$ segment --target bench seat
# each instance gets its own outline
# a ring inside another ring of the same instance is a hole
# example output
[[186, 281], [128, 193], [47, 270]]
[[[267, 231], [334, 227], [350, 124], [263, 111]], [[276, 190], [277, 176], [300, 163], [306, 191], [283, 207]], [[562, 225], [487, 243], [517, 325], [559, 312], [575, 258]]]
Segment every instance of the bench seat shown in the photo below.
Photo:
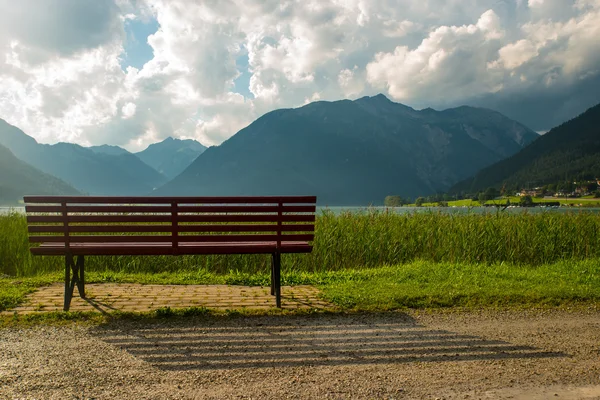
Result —
[[[175, 249], [170, 242], [114, 243], [70, 243], [68, 251], [63, 243], [58, 242], [44, 243], [37, 247], [30, 248], [33, 255], [61, 256], [69, 253], [73, 255], [87, 255], [91, 256], [102, 255], [180, 255], [233, 254], [270, 254], [277, 250], [277, 241], [253, 242], [187, 242], [181, 241]], [[283, 241], [279, 249], [279, 253], [311, 253], [312, 245], [307, 242], [299, 241]]]

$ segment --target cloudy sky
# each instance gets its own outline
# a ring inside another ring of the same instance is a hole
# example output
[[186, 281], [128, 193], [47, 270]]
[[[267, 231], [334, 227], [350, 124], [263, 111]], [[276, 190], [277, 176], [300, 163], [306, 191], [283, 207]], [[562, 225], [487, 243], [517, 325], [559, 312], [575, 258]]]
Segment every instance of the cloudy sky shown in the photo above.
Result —
[[109, 143], [135, 151], [169, 136], [196, 139], [207, 145], [217, 145], [264, 113], [277, 108], [297, 107], [314, 100], [335, 100], [383, 93], [393, 100], [418, 109], [428, 107], [440, 109], [468, 103], [496, 109], [542, 132], [600, 102], [600, 0], [173, 0], [0, 0], [0, 117], [44, 143], [67, 141], [88, 145]]

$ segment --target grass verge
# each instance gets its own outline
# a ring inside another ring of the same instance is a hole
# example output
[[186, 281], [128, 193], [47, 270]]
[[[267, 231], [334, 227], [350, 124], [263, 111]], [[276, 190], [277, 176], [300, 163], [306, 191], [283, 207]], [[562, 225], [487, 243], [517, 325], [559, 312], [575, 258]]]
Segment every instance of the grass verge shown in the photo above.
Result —
[[574, 262], [565, 261], [534, 267], [525, 267], [506, 264], [461, 264], [421, 262], [357, 271], [343, 279], [329, 282], [322, 287], [324, 298], [345, 310], [378, 311], [391, 310], [400, 308], [479, 307], [522, 306], [528, 307], [541, 306], [557, 306], [576, 303], [600, 301], [600, 260], [587, 260]]
[[[418, 261], [407, 264], [368, 269], [355, 269], [330, 272], [288, 272], [283, 275], [283, 285], [311, 284], [321, 288], [323, 298], [338, 306], [341, 311], [387, 311], [405, 308], [480, 307], [523, 307], [554, 306], [600, 302], [600, 258], [581, 261], [565, 261], [533, 267], [504, 264], [461, 264]], [[218, 284], [267, 285], [269, 277], [265, 274], [245, 274], [234, 272], [223, 275], [217, 275], [206, 272], [195, 274], [185, 271], [180, 273], [158, 274], [130, 274], [111, 272], [89, 273], [89, 282], [96, 283], [103, 282], [157, 284]], [[36, 288], [60, 280], [58, 274], [32, 278], [14, 279], [0, 278], [0, 310], [6, 310], [14, 307], [24, 300], [25, 296]], [[97, 321], [100, 317], [93, 313], [44, 313], [36, 316], [18, 316], [4, 315], [0, 321], [4, 324], [14, 323], [15, 319], [22, 322], [49, 321], [62, 322], [75, 320], [86, 321]], [[143, 314], [148, 317], [190, 316], [216, 313], [201, 307], [181, 310], [163, 309]], [[229, 310], [229, 314], [245, 314], [249, 311]], [[112, 317], [129, 317], [129, 313], [116, 313]], [[281, 313], [279, 309], [261, 313]]]
[[59, 280], [58, 274], [50, 274], [48, 275], [24, 278], [0, 278], [0, 311], [8, 310], [17, 306], [25, 299], [26, 295], [33, 292], [39, 287], [48, 285]]

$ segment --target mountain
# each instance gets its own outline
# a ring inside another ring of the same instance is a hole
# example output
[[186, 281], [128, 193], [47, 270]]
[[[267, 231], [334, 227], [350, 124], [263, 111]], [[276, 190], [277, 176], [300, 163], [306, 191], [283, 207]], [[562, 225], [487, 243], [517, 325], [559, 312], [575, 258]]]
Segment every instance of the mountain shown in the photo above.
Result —
[[430, 109], [418, 111], [379, 95], [359, 99], [355, 101], [315, 102], [296, 109], [280, 109], [264, 115], [217, 147], [210, 147], [181, 174], [153, 193], [177, 195], [317, 195], [320, 204], [337, 205], [358, 205], [381, 204], [385, 196], [393, 194], [412, 197], [448, 189], [451, 185], [490, 164], [513, 154], [540, 135], [492, 110], [469, 107], [462, 107], [441, 111]]
[[165, 177], [144, 163], [134, 155], [130, 153], [114, 155], [99, 153], [75, 144], [65, 143], [60, 143], [53, 145], [40, 144], [22, 131], [0, 119], [0, 143], [11, 150], [15, 156], [44, 172], [58, 177], [84, 193], [99, 195], [142, 195], [150, 193], [153, 189], [165, 183]]
[[110, 145], [108, 145], [104, 144], [106, 145], [92, 146], [88, 147], [88, 148], [96, 153], [111, 155], [117, 155], [130, 154], [128, 151], [118, 146]]
[[44, 173], [17, 158], [9, 149], [4, 146], [0, 145], [0, 204], [7, 205], [17, 204], [20, 199], [25, 195], [29, 194], [46, 195], [75, 195], [80, 193], [77, 190], [63, 181], [50, 175]]
[[153, 144], [144, 150], [135, 154], [144, 162], [170, 179], [174, 178], [184, 170], [202, 153], [206, 150], [206, 147], [194, 140], [182, 140], [169, 137], [161, 142]]
[[600, 178], [600, 103], [577, 117], [554, 128], [520, 151], [512, 156], [483, 169], [470, 178], [460, 182], [451, 188], [451, 192], [476, 192], [493, 186], [498, 188], [504, 185], [510, 188], [533, 186], [540, 186], [546, 184], [575, 179], [591, 179]]

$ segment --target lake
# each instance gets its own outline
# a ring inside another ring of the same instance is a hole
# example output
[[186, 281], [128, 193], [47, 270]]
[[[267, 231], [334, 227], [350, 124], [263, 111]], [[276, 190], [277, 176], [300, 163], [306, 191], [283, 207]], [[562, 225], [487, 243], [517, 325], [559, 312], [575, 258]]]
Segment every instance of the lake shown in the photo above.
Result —
[[25, 211], [25, 208], [21, 206], [5, 207], [7, 206], [0, 206], [0, 215], [7, 214], [12, 210], [22, 213], [26, 212]]
[[504, 209], [493, 207], [394, 207], [390, 208], [382, 207], [353, 207], [349, 206], [345, 207], [331, 206], [333, 207], [317, 207], [317, 214], [325, 210], [330, 210], [335, 214], [339, 214], [343, 212], [361, 213], [365, 213], [372, 210], [380, 212], [384, 212], [387, 210], [398, 214], [415, 213], [439, 212], [448, 214], [489, 213], [503, 212], [506, 213], [524, 213], [557, 212], [561, 213], [566, 212], [576, 212], [580, 211], [585, 212], [600, 213], [600, 208], [582, 207], [512, 207]]

